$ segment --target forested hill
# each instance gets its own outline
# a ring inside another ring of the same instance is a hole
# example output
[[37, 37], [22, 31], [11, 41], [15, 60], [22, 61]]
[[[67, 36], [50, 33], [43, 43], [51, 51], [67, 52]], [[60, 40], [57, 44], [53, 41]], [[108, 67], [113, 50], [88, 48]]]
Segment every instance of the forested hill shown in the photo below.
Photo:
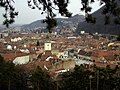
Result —
[[[85, 20], [83, 15], [79, 15], [77, 14], [75, 15], [70, 18], [56, 18], [57, 22], [57, 26], [62, 27], [64, 25], [70, 24], [74, 24], [76, 21], [76, 23], [83, 22]], [[42, 28], [46, 28], [46, 24], [42, 22], [44, 21], [42, 20], [39, 20], [35, 21], [29, 24], [21, 26], [23, 27], [21, 28], [27, 29], [31, 29]]]
[[88, 23], [85, 21], [81, 23], [81, 21], [79, 24], [76, 30], [76, 34], [77, 32], [79, 35], [80, 31], [84, 31], [90, 33], [95, 33], [96, 32], [104, 34], [112, 34], [116, 35], [120, 34], [120, 25], [117, 25], [112, 22], [110, 22], [112, 23], [108, 25], [104, 25], [105, 21], [104, 14], [103, 16], [102, 11], [104, 7], [104, 6], [98, 10], [92, 14], [92, 15], [96, 17], [96, 19], [97, 19], [95, 24], [89, 23]]

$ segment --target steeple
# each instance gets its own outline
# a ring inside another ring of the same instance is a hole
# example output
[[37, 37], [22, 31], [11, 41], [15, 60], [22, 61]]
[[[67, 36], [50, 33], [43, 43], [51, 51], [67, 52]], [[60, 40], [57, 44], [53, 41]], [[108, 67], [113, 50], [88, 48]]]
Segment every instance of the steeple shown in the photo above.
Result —
[[44, 45], [44, 50], [47, 51], [51, 51], [51, 42], [46, 42]]

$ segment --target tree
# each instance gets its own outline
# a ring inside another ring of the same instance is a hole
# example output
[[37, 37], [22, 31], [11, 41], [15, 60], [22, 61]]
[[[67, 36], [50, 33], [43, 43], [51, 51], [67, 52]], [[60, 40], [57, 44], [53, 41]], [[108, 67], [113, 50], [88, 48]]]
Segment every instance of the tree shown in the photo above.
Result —
[[118, 41], [120, 41], [120, 34], [117, 38]]
[[34, 70], [31, 74], [30, 80], [34, 89], [37, 90], [55, 90], [55, 89], [54, 86], [55, 88], [54, 84], [50, 78], [50, 75], [48, 74], [49, 73], [43, 70], [39, 67], [37, 67], [36, 70]]
[[38, 40], [36, 46], [39, 46], [40, 44], [40, 42]]
[[73, 72], [69, 72], [63, 73], [61, 82], [63, 83], [59, 83], [62, 85], [59, 85], [64, 87], [61, 87], [61, 90], [89, 90], [89, 79], [90, 71], [83, 65], [79, 66], [77, 66], [75, 67]]
[[[47, 24], [48, 26], [47, 27], [50, 33], [51, 33], [52, 28], [57, 25], [56, 20], [54, 19], [56, 15], [54, 12], [54, 10], [58, 10], [58, 11], [62, 16], [69, 17], [72, 15], [67, 8], [69, 1], [70, 0], [28, 0], [28, 6], [32, 9], [38, 8], [41, 12], [42, 10], [41, 14], [47, 13], [45, 14], [47, 14], [46, 18], [47, 19], [42, 22], [48, 23]], [[105, 4], [105, 7], [103, 11], [102, 10], [102, 14], [104, 14], [106, 19], [105, 20], [105, 24], [109, 24], [110, 22], [110, 17], [113, 17], [114, 15], [114, 21], [116, 24], [120, 24], [120, 8], [118, 6], [119, 0], [100, 0], [100, 5]], [[15, 16], [19, 15], [18, 14], [18, 12], [16, 12], [14, 6], [13, 7], [14, 0], [1, 0], [0, 2], [0, 6], [4, 8], [6, 12], [5, 11], [5, 15], [4, 13], [3, 16], [5, 19], [6, 20], [2, 23], [8, 27], [10, 23], [11, 25], [14, 21]], [[92, 16], [93, 15], [88, 12], [91, 12], [92, 7], [89, 6], [90, 3], [94, 3], [96, 1], [94, 0], [81, 0], [82, 7], [81, 10], [85, 12], [86, 16], [86, 21], [91, 23], [95, 23], [96, 22], [96, 18]]]
[[17, 10], [16, 12], [14, 6], [13, 5], [14, 1], [12, 0], [0, 0], [0, 7], [3, 7], [5, 11], [5, 14], [4, 12], [3, 16], [5, 19], [3, 23], [3, 25], [6, 25], [6, 27], [9, 27], [9, 24], [12, 24], [15, 20], [14, 21], [15, 18], [18, 14]]
[[26, 80], [25, 75], [23, 71], [24, 70], [22, 70], [14, 65], [14, 64], [9, 62], [5, 62], [3, 58], [0, 56], [0, 90], [22, 90], [20, 89], [25, 90], [26, 90], [27, 86], [26, 88], [27, 84], [26, 86]]
[[59, 81], [60, 85], [60, 86], [64, 86], [60, 88], [62, 89], [60, 90], [119, 90], [120, 84], [118, 84], [120, 80], [120, 76], [119, 78], [116, 74], [119, 69], [118, 67], [117, 67], [113, 69], [110, 68], [110, 66], [105, 67], [107, 68], [103, 68], [97, 67], [95, 64], [92, 69], [88, 69], [87, 65], [83, 65], [79, 66], [76, 66], [74, 69], [74, 71], [70, 71], [62, 74], [62, 79], [60, 83]]

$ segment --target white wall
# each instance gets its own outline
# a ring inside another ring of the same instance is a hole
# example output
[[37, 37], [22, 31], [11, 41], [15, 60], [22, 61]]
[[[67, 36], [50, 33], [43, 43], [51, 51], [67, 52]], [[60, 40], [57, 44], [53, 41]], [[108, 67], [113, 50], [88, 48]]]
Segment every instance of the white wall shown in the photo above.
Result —
[[29, 54], [28, 56], [24, 56], [15, 58], [13, 61], [14, 64], [16, 65], [20, 64], [18, 65], [23, 64], [27, 64], [29, 61]]
[[44, 49], [47, 50], [51, 50], [51, 43], [45, 43], [44, 45]]

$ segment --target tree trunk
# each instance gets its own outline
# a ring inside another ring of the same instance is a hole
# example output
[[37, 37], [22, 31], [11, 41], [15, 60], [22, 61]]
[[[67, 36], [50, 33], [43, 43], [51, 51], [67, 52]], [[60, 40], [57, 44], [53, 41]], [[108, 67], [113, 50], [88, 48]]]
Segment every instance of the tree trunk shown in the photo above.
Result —
[[97, 90], [99, 90], [99, 71], [97, 71]]
[[37, 86], [38, 90], [40, 90], [39, 85], [39, 81], [37, 81]]
[[9, 78], [8, 85], [8, 90], [10, 90], [10, 86], [12, 85], [10, 85], [11, 83]]

